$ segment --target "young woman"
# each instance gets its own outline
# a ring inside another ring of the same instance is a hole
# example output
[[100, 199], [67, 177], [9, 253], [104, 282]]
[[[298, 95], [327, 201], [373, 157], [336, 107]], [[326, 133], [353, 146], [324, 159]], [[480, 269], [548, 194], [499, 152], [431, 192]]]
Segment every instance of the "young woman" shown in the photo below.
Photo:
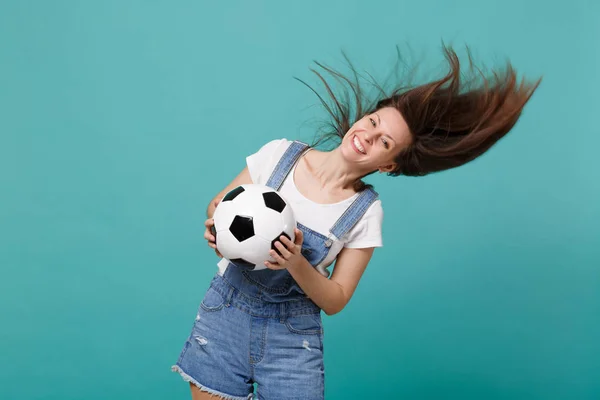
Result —
[[[333, 136], [340, 138], [337, 147], [330, 151], [320, 151], [301, 142], [284, 139], [273, 140], [248, 157], [246, 168], [210, 202], [207, 212], [205, 239], [216, 252], [215, 238], [211, 232], [213, 212], [220, 199], [237, 185], [253, 183], [265, 184], [279, 190], [292, 206], [298, 222], [294, 243], [282, 236], [271, 253], [277, 263], [266, 263], [268, 269], [257, 271], [246, 270], [222, 258], [218, 270], [200, 305], [193, 328], [173, 369], [189, 382], [194, 400], [214, 398], [237, 399], [252, 398], [253, 384], [257, 384], [257, 398], [267, 400], [324, 399], [323, 332], [320, 311], [330, 315], [340, 312], [350, 300], [376, 247], [382, 246], [381, 228], [383, 214], [381, 201], [372, 187], [361, 180], [372, 173], [419, 176], [460, 166], [483, 154], [513, 127], [539, 83], [518, 82], [510, 63], [502, 73], [495, 72], [490, 79], [480, 76], [480, 84], [464, 86], [458, 57], [453, 50], [443, 47], [450, 70], [442, 79], [410, 88], [397, 89], [365, 108], [360, 85], [319, 64], [333, 76], [349, 85], [355, 97], [352, 105], [339, 99], [318, 72], [334, 102], [331, 107], [319, 96], [332, 118]], [[331, 274], [327, 268], [335, 261], [335, 268]]]

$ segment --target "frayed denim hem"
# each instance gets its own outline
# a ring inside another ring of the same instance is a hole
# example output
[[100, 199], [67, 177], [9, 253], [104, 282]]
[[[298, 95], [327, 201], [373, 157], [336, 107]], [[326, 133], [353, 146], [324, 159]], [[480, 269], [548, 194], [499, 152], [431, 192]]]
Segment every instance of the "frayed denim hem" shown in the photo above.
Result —
[[233, 396], [225, 394], [202, 385], [190, 376], [183, 371], [178, 365], [173, 365], [170, 369], [174, 372], [178, 372], [185, 381], [193, 384], [197, 387], [202, 391], [209, 393], [212, 395], [219, 396], [226, 400], [250, 400], [254, 399], [253, 394], [249, 394], [249, 395], [245, 397]]

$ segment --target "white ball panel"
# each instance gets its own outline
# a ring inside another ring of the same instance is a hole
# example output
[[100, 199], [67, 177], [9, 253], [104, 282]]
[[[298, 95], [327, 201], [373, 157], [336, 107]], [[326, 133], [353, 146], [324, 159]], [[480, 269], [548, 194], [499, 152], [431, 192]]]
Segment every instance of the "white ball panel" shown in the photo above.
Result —
[[287, 233], [291, 237], [295, 236], [294, 234], [294, 230], [297, 226], [297, 222], [294, 214], [290, 204], [288, 203], [286, 207], [281, 214], [282, 223], [283, 231]]
[[281, 214], [269, 208], [263, 207], [257, 214], [255, 226], [255, 233], [266, 240], [271, 241], [280, 235], [282, 231], [283, 224], [283, 220]]
[[214, 212], [213, 217], [215, 229], [218, 232], [228, 229], [232, 222], [235, 217], [237, 211], [236, 206], [232, 201], [227, 201], [219, 203]]
[[225, 258], [230, 259], [240, 258], [240, 244], [238, 241], [229, 230], [225, 230], [217, 232], [216, 243], [217, 249]]
[[245, 241], [240, 244], [239, 248], [239, 252], [242, 258], [256, 265], [256, 269], [261, 269], [266, 268], [263, 263], [265, 261], [270, 259], [269, 252], [271, 248], [271, 244], [267, 241], [260, 237], [254, 235], [254, 237]]

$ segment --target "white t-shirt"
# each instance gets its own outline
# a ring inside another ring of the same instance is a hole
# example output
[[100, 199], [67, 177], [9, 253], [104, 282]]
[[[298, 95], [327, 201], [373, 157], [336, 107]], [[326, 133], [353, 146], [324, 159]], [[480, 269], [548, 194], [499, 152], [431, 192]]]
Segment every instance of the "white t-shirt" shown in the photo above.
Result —
[[[299, 192], [293, 181], [295, 165], [284, 181], [279, 190], [281, 194], [292, 206], [296, 220], [307, 227], [325, 236], [329, 236], [329, 231], [341, 215], [357, 197], [358, 193], [351, 197], [340, 202], [329, 204], [319, 204], [308, 199]], [[327, 269], [335, 259], [343, 247], [353, 248], [382, 247], [382, 227], [383, 211], [380, 198], [372, 203], [363, 216], [351, 230], [339, 240], [333, 242], [325, 259], [315, 268], [326, 277], [330, 274]], [[264, 145], [255, 153], [248, 156], [246, 160], [250, 175], [253, 183], [265, 185], [272, 173], [277, 163], [292, 142], [284, 138], [270, 141]], [[220, 273], [224, 272], [229, 260], [223, 259], [218, 264]]]

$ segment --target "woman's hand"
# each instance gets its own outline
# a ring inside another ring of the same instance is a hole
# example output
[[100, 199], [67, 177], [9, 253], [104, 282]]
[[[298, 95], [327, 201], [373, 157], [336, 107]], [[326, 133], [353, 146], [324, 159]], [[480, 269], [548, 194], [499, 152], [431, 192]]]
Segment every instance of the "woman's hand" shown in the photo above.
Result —
[[205, 221], [205, 225], [206, 229], [204, 234], [204, 238], [208, 241], [208, 246], [214, 249], [217, 256], [222, 258], [223, 257], [217, 249], [216, 244], [216, 238], [213, 233], [214, 221], [211, 217]]
[[279, 251], [280, 255], [274, 250], [270, 250], [270, 255], [277, 263], [272, 263], [266, 260], [265, 263], [266, 267], [273, 270], [278, 270], [296, 267], [306, 260], [301, 253], [301, 251], [303, 240], [303, 232], [295, 227], [295, 241], [293, 242], [285, 236], [280, 236], [279, 240], [275, 242], [275, 246]]

